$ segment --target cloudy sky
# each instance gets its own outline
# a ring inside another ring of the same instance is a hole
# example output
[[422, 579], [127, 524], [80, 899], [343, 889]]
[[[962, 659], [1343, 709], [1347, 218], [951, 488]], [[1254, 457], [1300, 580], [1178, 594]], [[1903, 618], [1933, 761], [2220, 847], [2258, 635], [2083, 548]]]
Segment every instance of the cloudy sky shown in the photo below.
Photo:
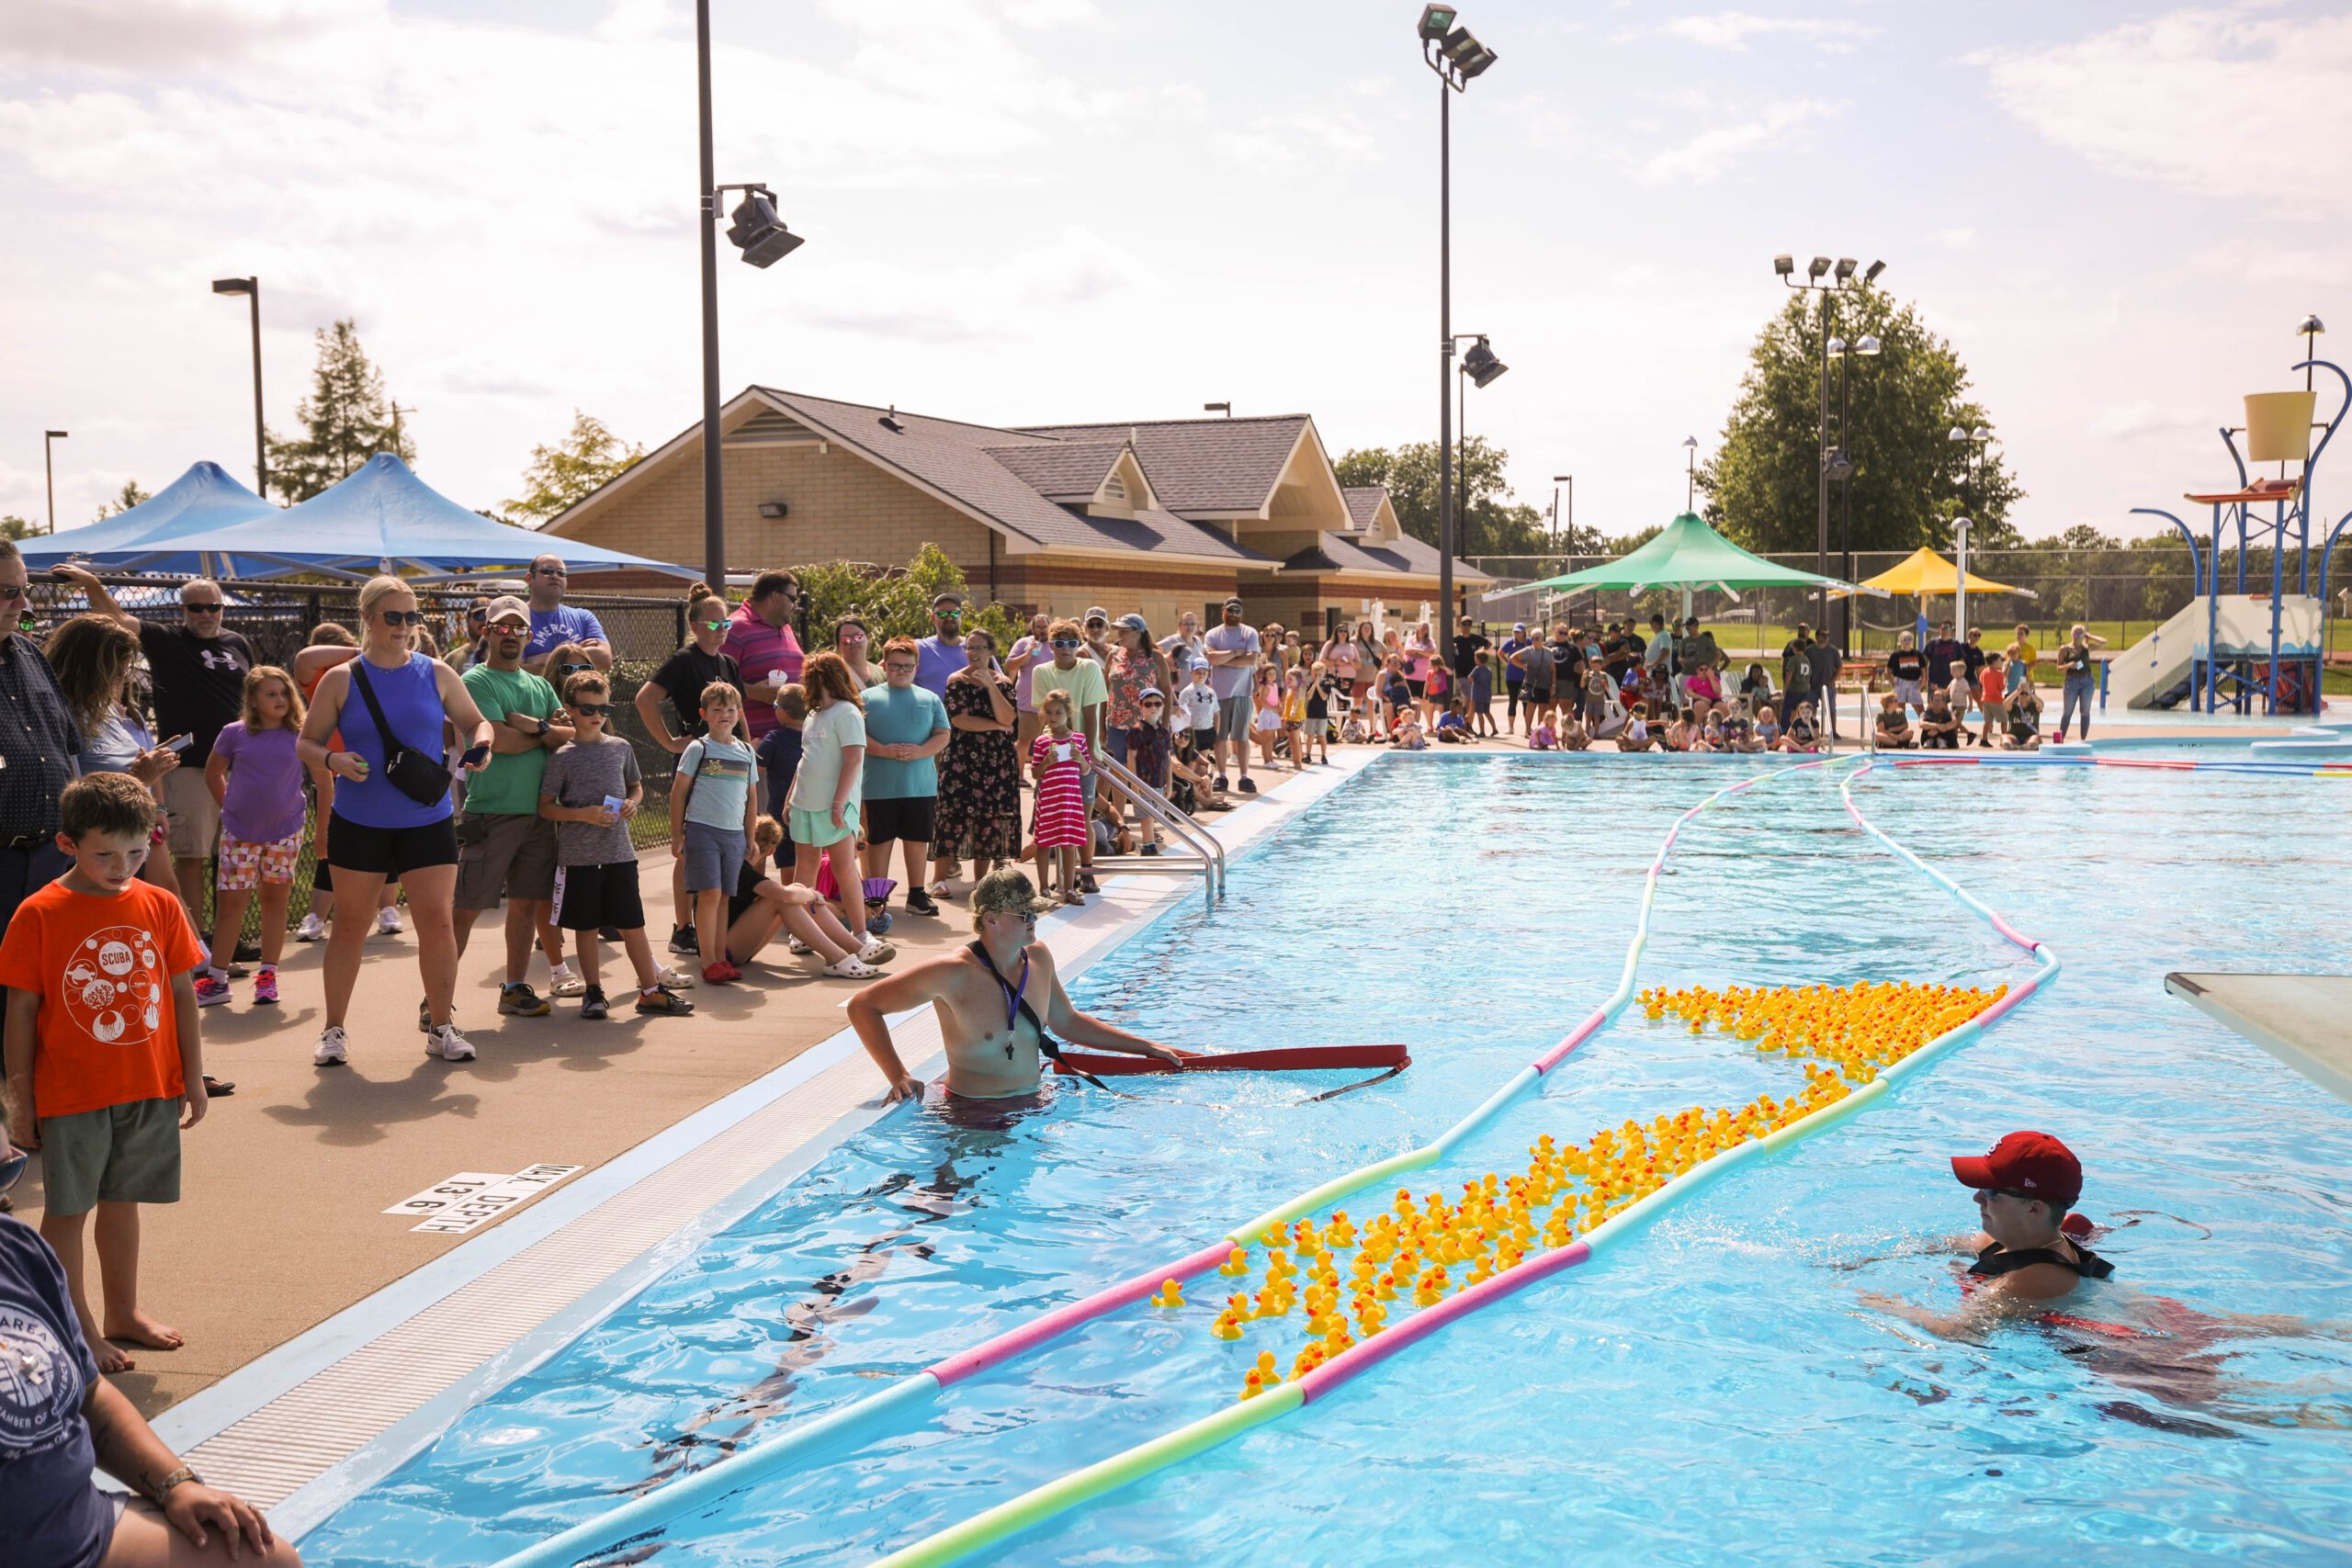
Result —
[[[1454, 107], [1456, 325], [1489, 333], [1512, 372], [1472, 400], [1472, 427], [1507, 445], [1521, 496], [1544, 505], [1554, 472], [1575, 472], [1578, 521], [1623, 533], [1679, 510], [1684, 434], [1713, 445], [1758, 326], [1781, 302], [1774, 252], [1872, 256], [1962, 354], [2026, 487], [2025, 531], [2128, 526], [2124, 512], [2224, 478], [2214, 425], [2235, 422], [2242, 392], [2287, 385], [2306, 310], [2352, 334], [2352, 19], [2336, 5], [1815, 4], [1747, 8], [1468, 0], [1463, 17], [1501, 57]], [[11, 0], [0, 9], [1, 512], [43, 515], [41, 430], [70, 429], [58, 449], [57, 517], [77, 525], [129, 477], [155, 488], [202, 457], [250, 476], [252, 438], [245, 309], [208, 292], [214, 276], [261, 275], [269, 419], [283, 428], [307, 382], [314, 327], [351, 314], [415, 429], [426, 480], [471, 505], [512, 496], [527, 454], [584, 408], [631, 438], [662, 441], [696, 417], [699, 391], [691, 6], [671, 0]], [[715, 0], [719, 178], [769, 182], [806, 247], [766, 273], [721, 258], [726, 390], [754, 381], [990, 423], [1170, 417], [1229, 398], [1239, 412], [1311, 412], [1333, 450], [1434, 435], [1437, 89], [1413, 42], [1414, 0], [1266, 0], [1253, 7], [1098, 0]]]

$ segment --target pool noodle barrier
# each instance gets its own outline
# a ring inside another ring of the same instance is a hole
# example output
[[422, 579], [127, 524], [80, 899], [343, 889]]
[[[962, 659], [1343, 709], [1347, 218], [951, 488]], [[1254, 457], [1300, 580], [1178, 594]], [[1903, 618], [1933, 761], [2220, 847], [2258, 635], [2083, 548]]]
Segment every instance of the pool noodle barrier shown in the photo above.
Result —
[[[1205, 1053], [1184, 1053], [1183, 1072], [1238, 1070], [1287, 1071], [1340, 1068], [1396, 1067], [1410, 1065], [1407, 1046], [1401, 1043], [1290, 1046]], [[1180, 1068], [1159, 1058], [1065, 1048], [1053, 1067], [1061, 1074], [1081, 1071], [1105, 1076], [1178, 1072]]]
[[1865, 831], [1990, 923], [1997, 933], [2035, 958], [2037, 971], [1982, 1011], [1882, 1070], [1874, 1079], [1839, 1100], [1758, 1139], [1718, 1154], [1572, 1241], [1498, 1273], [1355, 1345], [1295, 1380], [1027, 1492], [879, 1560], [876, 1568], [932, 1568], [1001, 1541], [1095, 1496], [1159, 1471], [1262, 1423], [1234, 1421], [1231, 1416], [1296, 1387], [1302, 1397], [1280, 1405], [1267, 1419], [1273, 1419], [1317, 1400], [1389, 1358], [1468, 1314], [1636, 1235], [1666, 1211], [1747, 1163], [1769, 1156], [1860, 1113], [1890, 1094], [1894, 1084], [1977, 1037], [2059, 972], [2059, 961], [2039, 942], [2024, 935], [1949, 877], [1927, 864], [1862, 816], [1851, 798], [1851, 784], [1878, 765], [1867, 761], [1839, 782], [1845, 810]]
[[[1086, 1296], [907, 1376], [873, 1394], [809, 1420], [498, 1561], [493, 1568], [564, 1568], [659, 1539], [668, 1522], [752, 1485], [795, 1461], [842, 1443], [878, 1436], [900, 1414], [931, 1404], [945, 1388], [1027, 1353], [1096, 1317], [1148, 1299], [1168, 1280], [1189, 1280], [1223, 1264], [1234, 1246], [1250, 1247], [1261, 1233], [1363, 1190], [1437, 1163], [1614, 1018], [1632, 999], [1660, 874], [1683, 827], [1713, 805], [1770, 780], [1828, 765], [1826, 757], [1759, 773], [1713, 792], [1682, 814], [1667, 832], [1645, 874], [1634, 930], [1615, 989], [1589, 1017], [1435, 1141], [1336, 1177], [1261, 1213], [1192, 1256]], [[1066, 1493], [1059, 1488], [1148, 1451], [1163, 1453], [1157, 1439], [1026, 1495], [1068, 1496], [1055, 1513], [1160, 1466], [1132, 1470], [1090, 1489]], [[1300, 1383], [1287, 1383], [1237, 1409], [1253, 1410]], [[1229, 1435], [1291, 1407], [1287, 1403], [1269, 1415], [1230, 1426]], [[1377, 1337], [1402, 1334], [1434, 1306]], [[1500, 1293], [1519, 1290], [1532, 1277], [1520, 1276]], [[1524, 1261], [1520, 1270], [1543, 1265], [1546, 1255]], [[943, 1540], [964, 1527], [953, 1527], [927, 1541]], [[1222, 1412], [1193, 1426], [1200, 1428], [1228, 1415]], [[1186, 1449], [1160, 1464], [1199, 1450]]]

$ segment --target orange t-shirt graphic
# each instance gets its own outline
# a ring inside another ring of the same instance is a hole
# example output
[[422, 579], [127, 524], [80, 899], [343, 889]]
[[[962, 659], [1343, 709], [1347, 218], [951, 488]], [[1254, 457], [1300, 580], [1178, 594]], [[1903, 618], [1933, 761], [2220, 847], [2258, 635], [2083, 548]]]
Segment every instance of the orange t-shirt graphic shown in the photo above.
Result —
[[27, 897], [0, 937], [0, 985], [40, 994], [33, 1088], [36, 1114], [44, 1117], [68, 1115], [145, 1100], [178, 1098], [184, 1089], [171, 977], [198, 967], [204, 958], [177, 897], [151, 884], [136, 880], [117, 897], [77, 893], [59, 880]]

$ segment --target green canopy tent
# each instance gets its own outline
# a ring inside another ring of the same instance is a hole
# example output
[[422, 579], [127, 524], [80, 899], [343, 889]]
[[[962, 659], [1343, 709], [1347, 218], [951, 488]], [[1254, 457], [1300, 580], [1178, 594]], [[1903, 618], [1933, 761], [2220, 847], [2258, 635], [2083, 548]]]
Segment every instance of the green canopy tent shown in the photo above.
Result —
[[1623, 558], [1576, 572], [1487, 592], [1487, 600], [1534, 591], [1620, 591], [1636, 594], [1653, 588], [1680, 589], [1684, 618], [1690, 615], [1694, 590], [1713, 587], [1736, 594], [1742, 588], [1792, 587], [1889, 597], [1886, 590], [1854, 584], [1770, 562], [1726, 540], [1695, 513], [1680, 513], [1654, 538]]

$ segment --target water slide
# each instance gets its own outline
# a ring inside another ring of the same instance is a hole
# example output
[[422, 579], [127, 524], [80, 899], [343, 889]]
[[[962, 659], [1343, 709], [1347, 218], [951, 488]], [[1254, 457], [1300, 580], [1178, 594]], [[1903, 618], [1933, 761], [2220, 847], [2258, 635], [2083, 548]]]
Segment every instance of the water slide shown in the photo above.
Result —
[[[2207, 602], [2199, 597], [2129, 649], [2112, 658], [2109, 673], [2108, 702], [2116, 706], [2141, 708], [2173, 705], [2164, 700], [2177, 691], [2184, 701], [2193, 661], [2203, 656], [2209, 627]], [[2242, 594], [2222, 596], [2218, 608], [2218, 640], [2222, 660], [2270, 657], [2271, 607], [2268, 597]], [[2318, 651], [2321, 640], [2319, 601], [2311, 595], [2284, 595], [2280, 601], [2279, 638], [2281, 657], [2309, 657]]]

